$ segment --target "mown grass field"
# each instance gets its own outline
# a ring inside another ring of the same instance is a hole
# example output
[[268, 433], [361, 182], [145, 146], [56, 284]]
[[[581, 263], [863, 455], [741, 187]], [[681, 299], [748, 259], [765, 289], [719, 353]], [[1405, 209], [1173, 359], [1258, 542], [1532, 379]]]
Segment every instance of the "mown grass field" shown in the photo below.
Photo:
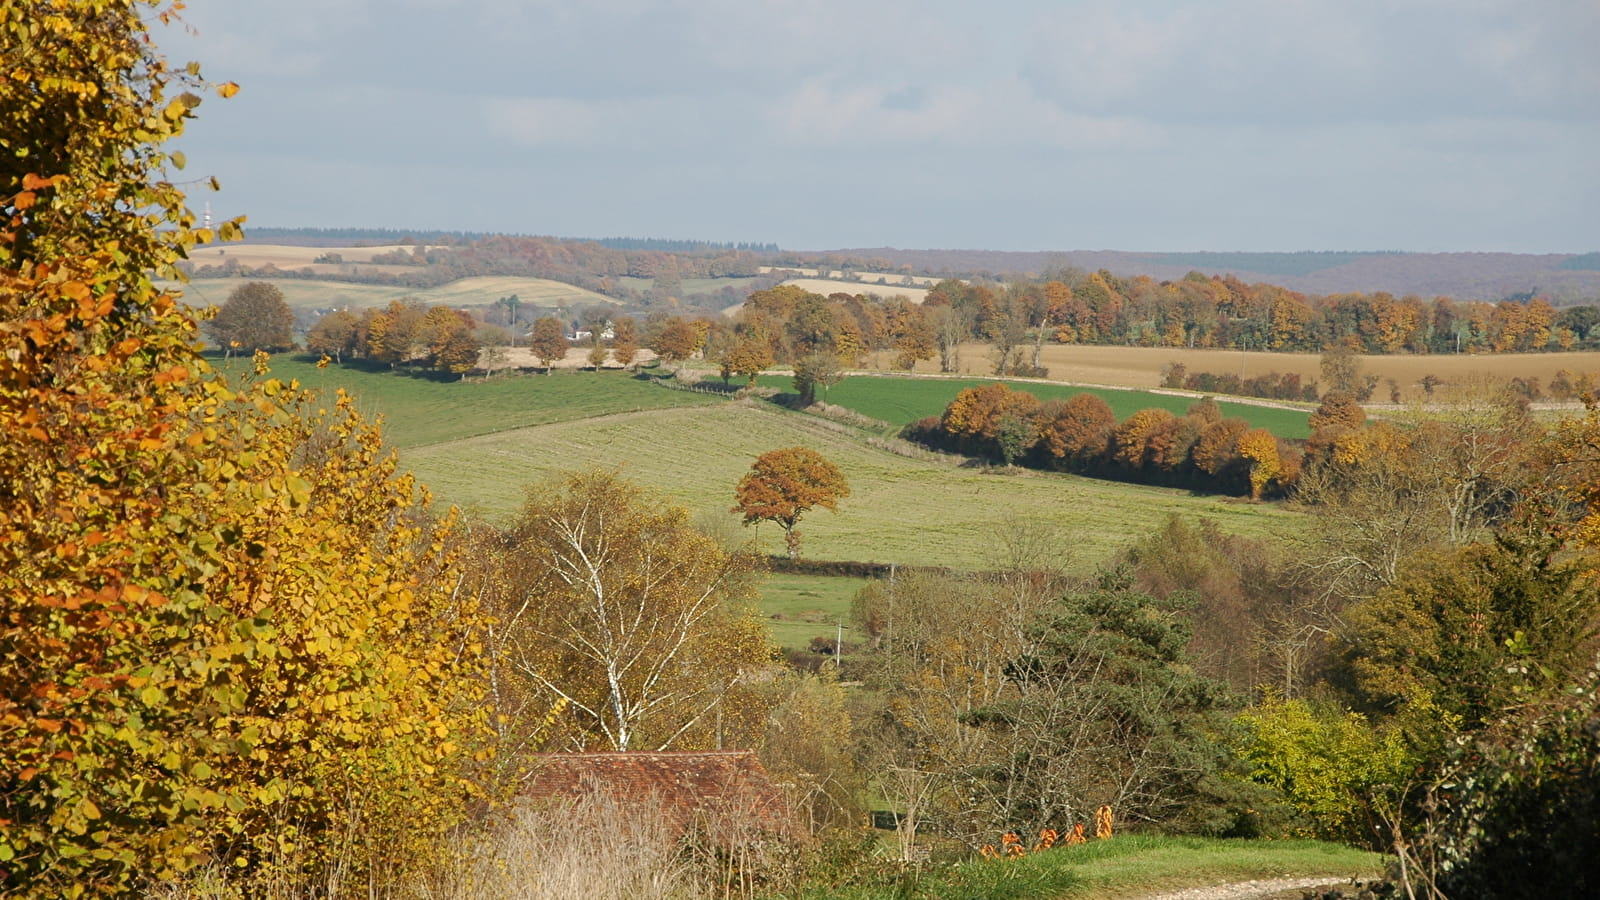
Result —
[[[370, 371], [332, 366], [320, 369], [310, 362], [289, 356], [277, 356], [272, 359], [272, 375], [284, 380], [297, 379], [306, 387], [329, 395], [342, 386], [356, 398], [358, 408], [367, 416], [383, 415], [385, 439], [401, 450], [533, 426], [656, 409], [717, 405], [727, 402], [712, 396], [660, 388], [616, 371], [493, 379], [488, 381], [442, 381], [379, 370]], [[222, 366], [235, 377], [249, 370], [249, 361], [236, 359]], [[483, 472], [484, 481], [492, 481], [490, 472]], [[582, 460], [575, 460], [570, 467], [582, 466]]]
[[[842, 468], [853, 491], [836, 513], [815, 509], [802, 521], [803, 553], [810, 558], [983, 568], [994, 564], [993, 531], [997, 524], [1019, 518], [1056, 528], [1069, 535], [1083, 565], [1093, 565], [1174, 515], [1213, 517], [1225, 531], [1260, 536], [1299, 528], [1300, 517], [1275, 506], [1049, 473], [971, 468], [945, 458], [909, 458], [863, 443], [856, 432], [755, 402], [723, 403], [707, 406], [663, 408], [515, 429], [429, 445], [409, 444], [401, 459], [444, 501], [477, 510], [492, 518], [509, 515], [521, 500], [521, 486], [569, 469], [598, 466], [614, 469], [702, 516], [731, 518], [734, 487], [760, 453], [797, 444], [817, 450]], [[782, 531], [774, 525], [754, 528], [759, 545], [769, 554], [782, 551]]]
[[846, 643], [859, 642], [861, 638], [850, 625], [850, 605], [855, 593], [867, 583], [866, 579], [857, 578], [770, 573], [764, 580], [761, 590], [760, 609], [774, 641], [787, 649], [803, 650], [808, 648], [812, 639], [819, 636], [831, 638], [837, 636], [836, 625], [845, 624], [844, 639]]
[[[899, 427], [923, 417], [939, 415], [961, 390], [985, 383], [991, 379], [901, 377], [882, 375], [851, 375], [828, 390], [827, 401]], [[1080, 393], [1092, 393], [1105, 399], [1120, 420], [1144, 408], [1159, 407], [1181, 415], [1196, 401], [1193, 397], [1147, 391], [1080, 387], [1042, 382], [1009, 382], [1013, 388], [1031, 393], [1043, 400], [1068, 397]], [[1236, 416], [1285, 438], [1303, 438], [1309, 436], [1306, 411], [1219, 401], [1225, 416]], [[762, 376], [757, 383], [782, 390], [793, 390], [790, 376]]]
[[278, 287], [290, 307], [318, 309], [383, 306], [396, 299], [414, 299], [429, 305], [469, 306], [490, 305], [503, 297], [516, 294], [525, 307], [550, 308], [616, 304], [615, 300], [575, 286], [545, 279], [483, 276], [461, 279], [435, 288], [423, 289], [392, 285], [383, 285], [291, 278], [198, 278], [180, 287], [191, 304], [196, 306], [221, 305], [235, 287], [251, 281], [265, 282]]

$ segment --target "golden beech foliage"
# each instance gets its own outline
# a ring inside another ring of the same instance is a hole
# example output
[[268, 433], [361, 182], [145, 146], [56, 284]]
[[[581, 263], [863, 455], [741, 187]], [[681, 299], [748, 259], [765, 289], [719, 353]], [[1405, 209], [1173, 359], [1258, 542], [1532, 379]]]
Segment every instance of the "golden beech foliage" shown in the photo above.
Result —
[[322, 870], [334, 842], [357, 834], [368, 851], [353, 863], [402, 868], [418, 859], [418, 843], [438, 834], [472, 791], [482, 723], [477, 694], [476, 611], [453, 590], [447, 525], [425, 525], [409, 479], [397, 477], [378, 436], [343, 401], [323, 410], [294, 387], [268, 378], [241, 390], [228, 387], [196, 353], [194, 319], [175, 296], [153, 287], [151, 272], [169, 272], [188, 246], [207, 240], [164, 172], [182, 161], [156, 148], [183, 128], [205, 87], [195, 66], [174, 72], [149, 44], [145, 21], [169, 19], [172, 9], [139, 0], [81, 0], [0, 10], [9, 70], [0, 79], [0, 127], [9, 149], [0, 161], [0, 653], [0, 892], [10, 897], [126, 894], [210, 862], [249, 878], [274, 861], [294, 859], [299, 875]]
[[1114, 429], [1112, 442], [1114, 458], [1131, 467], [1138, 468], [1151, 463], [1159, 458], [1161, 449], [1159, 438], [1170, 427], [1176, 417], [1168, 410], [1157, 408], [1149, 408], [1135, 412]]
[[1003, 422], [1010, 418], [1027, 420], [1032, 418], [1040, 405], [1036, 396], [1024, 391], [1014, 391], [1004, 382], [991, 382], [980, 386], [962, 390], [947, 407], [943, 415], [943, 428], [952, 435], [989, 439], [998, 437]]
[[1259, 499], [1265, 487], [1281, 476], [1282, 470], [1277, 439], [1266, 429], [1257, 428], [1248, 431], [1238, 439], [1237, 455], [1248, 462], [1252, 499]]

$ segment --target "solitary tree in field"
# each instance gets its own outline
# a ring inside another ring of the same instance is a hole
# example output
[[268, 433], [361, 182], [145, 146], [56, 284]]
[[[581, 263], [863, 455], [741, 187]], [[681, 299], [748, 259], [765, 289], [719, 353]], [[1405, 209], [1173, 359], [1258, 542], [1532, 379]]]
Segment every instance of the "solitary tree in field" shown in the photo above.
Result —
[[801, 447], [791, 447], [761, 454], [736, 488], [737, 505], [730, 511], [743, 513], [744, 524], [770, 520], [783, 527], [789, 559], [797, 558], [800, 535], [794, 528], [803, 514], [817, 505], [835, 511], [839, 500], [850, 495], [850, 489], [841, 471], [817, 452]]
[[565, 336], [561, 322], [553, 317], [546, 316], [535, 321], [530, 338], [530, 349], [545, 368], [547, 375], [551, 373], [554, 361], [563, 359], [570, 345]]
[[810, 406], [815, 402], [817, 387], [822, 387], [824, 402], [826, 402], [827, 390], [830, 386], [843, 380], [844, 372], [838, 357], [831, 353], [819, 352], [807, 355], [794, 363], [794, 384], [797, 391], [801, 396], [801, 406]]
[[265, 282], [251, 282], [234, 289], [216, 315], [205, 324], [205, 329], [229, 356], [234, 348], [248, 354], [256, 350], [277, 351], [290, 349], [293, 345], [294, 315], [278, 288]]

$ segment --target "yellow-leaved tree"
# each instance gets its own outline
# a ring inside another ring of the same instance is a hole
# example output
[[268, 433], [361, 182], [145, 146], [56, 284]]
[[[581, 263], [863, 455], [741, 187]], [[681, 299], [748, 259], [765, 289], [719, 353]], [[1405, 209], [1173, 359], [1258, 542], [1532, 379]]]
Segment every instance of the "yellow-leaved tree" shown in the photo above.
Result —
[[561, 476], [531, 488], [527, 503], [503, 539], [503, 557], [489, 562], [488, 591], [498, 615], [498, 705], [504, 711], [561, 709], [562, 716], [550, 738], [574, 749], [679, 750], [753, 746], [763, 726], [765, 705], [757, 685], [767, 680], [773, 649], [753, 606], [756, 557], [743, 550], [730, 551], [689, 525], [688, 515], [612, 472], [594, 470]]
[[198, 355], [194, 315], [151, 278], [170, 274], [189, 246], [214, 238], [195, 223], [169, 173], [184, 161], [160, 145], [182, 131], [207, 87], [195, 65], [173, 69], [149, 41], [148, 26], [171, 18], [173, 9], [153, 0], [76, 0], [0, 7], [7, 62], [0, 86], [0, 410], [0, 895], [98, 896], [140, 892], [206, 865], [249, 888], [252, 879], [388, 878], [423, 858], [417, 848], [460, 817], [484, 751], [476, 609], [456, 588], [449, 522], [431, 522], [409, 478], [398, 476], [376, 433], [342, 400], [322, 405], [293, 386], [266, 378], [232, 388]]

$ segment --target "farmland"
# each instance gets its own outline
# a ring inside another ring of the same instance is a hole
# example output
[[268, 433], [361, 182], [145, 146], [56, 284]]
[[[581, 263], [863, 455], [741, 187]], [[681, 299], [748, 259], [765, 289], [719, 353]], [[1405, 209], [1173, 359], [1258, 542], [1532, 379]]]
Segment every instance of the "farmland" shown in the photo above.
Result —
[[[1320, 380], [1320, 354], [1178, 348], [1045, 344], [1040, 357], [1052, 381], [1149, 389], [1159, 386], [1164, 366], [1181, 362], [1189, 372], [1233, 373], [1247, 378], [1272, 372], [1298, 374], [1306, 381]], [[1560, 369], [1573, 373], [1600, 372], [1600, 352], [1510, 354], [1362, 355], [1362, 372], [1397, 380], [1405, 403], [1422, 399], [1421, 379], [1430, 373], [1449, 385], [1485, 376], [1535, 378], [1546, 384]], [[989, 345], [973, 343], [961, 347], [961, 373], [985, 376], [993, 371]], [[873, 368], [886, 369], [893, 354], [884, 353], [868, 362]], [[920, 362], [914, 372], [933, 374], [939, 369], [936, 360]], [[1387, 400], [1387, 384], [1377, 390], [1382, 399]]]
[[[401, 458], [442, 499], [500, 519], [515, 508], [521, 496], [516, 487], [567, 469], [592, 465], [613, 468], [699, 514], [729, 516], [733, 487], [757, 455], [771, 449], [799, 444], [815, 449], [841, 467], [853, 490], [836, 514], [814, 511], [801, 523], [806, 557], [979, 568], [991, 565], [993, 527], [1014, 518], [1038, 522], [1070, 534], [1084, 564], [1094, 564], [1173, 514], [1214, 518], [1224, 530], [1257, 536], [1294, 529], [1299, 518], [1276, 508], [1170, 490], [1018, 470], [1003, 474], [938, 457], [907, 458], [862, 442], [855, 433], [812, 418], [751, 403], [725, 403], [704, 407], [649, 410], [510, 430], [409, 449]], [[768, 527], [755, 529], [760, 546], [770, 554], [782, 550], [782, 531]]]
[[[989, 380], [954, 378], [920, 378], [868, 375], [851, 375], [828, 391], [827, 402], [900, 427], [922, 417], [939, 415], [960, 390], [985, 383]], [[1042, 400], [1067, 397], [1080, 393], [1092, 393], [1107, 401], [1118, 418], [1122, 419], [1141, 409], [1159, 406], [1181, 416], [1196, 399], [1188, 394], [1159, 393], [1143, 390], [1080, 387], [1046, 382], [1010, 382], [1012, 388], [1030, 392]], [[1285, 438], [1303, 438], [1309, 435], [1306, 411], [1223, 401], [1219, 404], [1225, 416], [1236, 416]], [[764, 376], [757, 380], [761, 385], [782, 390], [790, 389], [790, 379], [783, 376]]]
[[852, 295], [863, 294], [885, 298], [904, 296], [912, 302], [919, 304], [925, 300], [929, 290], [924, 287], [906, 286], [899, 284], [899, 276], [886, 277], [884, 285], [869, 281], [851, 281], [809, 278], [788, 279], [783, 284], [796, 286], [808, 291], [826, 296], [835, 293], [844, 293]]
[[266, 282], [279, 288], [287, 303], [294, 308], [327, 309], [339, 307], [378, 307], [403, 298], [431, 305], [485, 306], [514, 293], [525, 306], [549, 309], [615, 303], [611, 298], [571, 285], [545, 279], [503, 276], [481, 276], [459, 279], [438, 287], [425, 289], [396, 285], [385, 285], [298, 278], [198, 278], [179, 287], [191, 303], [198, 306], [221, 305], [234, 288], [248, 281]]
[[[1262, 537], [1298, 529], [1300, 515], [1268, 505], [1056, 474], [971, 468], [958, 459], [922, 453], [903, 456], [869, 443], [854, 429], [753, 401], [737, 401], [659, 387], [618, 372], [565, 374], [460, 382], [337, 367], [320, 369], [302, 359], [274, 358], [274, 375], [326, 393], [342, 386], [354, 395], [362, 411], [385, 419], [385, 436], [437, 499], [502, 522], [521, 506], [524, 486], [562, 471], [593, 466], [613, 468], [689, 509], [701, 525], [736, 538], [754, 537], [764, 553], [782, 552], [782, 532], [773, 525], [744, 529], [730, 511], [733, 487], [758, 453], [799, 444], [815, 449], [842, 466], [853, 490], [837, 512], [813, 511], [801, 524], [805, 557], [976, 569], [994, 566], [991, 536], [996, 527], [1013, 520], [1037, 521], [1060, 531], [1077, 552], [1063, 564], [1089, 568], [1159, 525], [1169, 515], [1212, 518], [1226, 531]], [[779, 644], [798, 649], [848, 616], [849, 599], [862, 582], [856, 579], [774, 574], [762, 586], [762, 609]], [[836, 403], [853, 389], [865, 408], [881, 413], [898, 402], [912, 418], [924, 406], [944, 403], [963, 384], [952, 380], [854, 376], [833, 389]], [[1131, 409], [1152, 404], [1159, 395], [1124, 391]], [[1303, 427], [1304, 414], [1243, 406], [1243, 413], [1283, 413]], [[248, 365], [236, 359], [226, 366], [237, 373]]]
[[[272, 375], [285, 380], [298, 379], [303, 386], [328, 395], [341, 386], [355, 397], [359, 409], [369, 417], [383, 415], [385, 439], [400, 450], [532, 426], [662, 408], [695, 407], [725, 402], [707, 395], [661, 389], [618, 372], [556, 377], [501, 378], [484, 382], [442, 381], [387, 372], [331, 367], [323, 368], [285, 356], [272, 358]], [[235, 375], [248, 369], [248, 361], [236, 359], [226, 367]], [[574, 460], [569, 468], [583, 464]]]

